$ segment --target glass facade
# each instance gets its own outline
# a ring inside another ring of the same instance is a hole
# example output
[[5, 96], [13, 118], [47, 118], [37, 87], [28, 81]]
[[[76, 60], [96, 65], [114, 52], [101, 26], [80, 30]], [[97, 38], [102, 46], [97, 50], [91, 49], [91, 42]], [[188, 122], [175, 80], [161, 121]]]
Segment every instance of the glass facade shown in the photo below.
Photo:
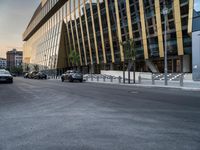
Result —
[[198, 0], [194, 0], [194, 12], [195, 10], [194, 18], [196, 15], [200, 16], [200, 1]]
[[[191, 55], [191, 38], [188, 33], [188, 24], [189, 0], [178, 0], [176, 1], [168, 0], [87, 0], [60, 0], [47, 0], [44, 4], [44, 0], [34, 14], [26, 30], [23, 35], [24, 41], [24, 63], [38, 64], [41, 70], [67, 69], [75, 65], [70, 60], [69, 55], [71, 51], [77, 51], [80, 57], [79, 65], [86, 68], [91, 68], [91, 66], [100, 69], [113, 69], [120, 70], [122, 67], [122, 63], [124, 60], [124, 51], [121, 43], [130, 38], [134, 39], [136, 52], [137, 70], [148, 71], [148, 68], [145, 63], [147, 59], [153, 62], [161, 73], [163, 69], [164, 45], [164, 17], [162, 13], [163, 6], [166, 4], [169, 10], [169, 13], [167, 17], [167, 49], [169, 57], [169, 66], [172, 72], [179, 72], [178, 65], [184, 55]], [[195, 8], [197, 8], [197, 15], [199, 12], [199, 5], [195, 3]]]
[[194, 0], [194, 7], [193, 11], [194, 9], [193, 14], [193, 31], [199, 31], [200, 29], [200, 1], [198, 0]]
[[53, 16], [38, 29], [24, 44], [24, 50], [25, 54], [24, 59], [30, 58], [28, 62], [25, 61], [25, 63], [36, 64], [40, 66], [40, 69], [56, 69], [57, 67], [58, 55], [60, 43], [62, 25], [64, 17], [64, 11], [65, 13], [64, 5], [60, 10], [56, 12]]

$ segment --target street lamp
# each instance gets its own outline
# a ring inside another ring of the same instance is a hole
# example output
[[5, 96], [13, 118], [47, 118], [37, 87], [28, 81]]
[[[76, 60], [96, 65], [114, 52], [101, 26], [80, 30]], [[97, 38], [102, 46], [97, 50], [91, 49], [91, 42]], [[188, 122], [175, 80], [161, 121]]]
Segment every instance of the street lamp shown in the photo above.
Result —
[[168, 85], [168, 78], [167, 77], [168, 71], [167, 56], [167, 16], [169, 12], [168, 8], [166, 6], [165, 4], [162, 12], [164, 16], [165, 24], [165, 37], [164, 35], [165, 43], [165, 48], [164, 63], [164, 69], [165, 81], [165, 85]]
[[43, 68], [46, 72], [46, 53], [44, 56]]

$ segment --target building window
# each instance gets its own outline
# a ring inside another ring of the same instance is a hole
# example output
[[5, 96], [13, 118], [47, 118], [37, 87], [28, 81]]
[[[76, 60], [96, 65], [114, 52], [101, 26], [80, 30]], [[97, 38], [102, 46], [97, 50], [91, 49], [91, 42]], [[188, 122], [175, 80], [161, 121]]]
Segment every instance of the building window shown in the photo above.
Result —
[[199, 0], [195, 0], [194, 3], [194, 9], [200, 16], [200, 1]]

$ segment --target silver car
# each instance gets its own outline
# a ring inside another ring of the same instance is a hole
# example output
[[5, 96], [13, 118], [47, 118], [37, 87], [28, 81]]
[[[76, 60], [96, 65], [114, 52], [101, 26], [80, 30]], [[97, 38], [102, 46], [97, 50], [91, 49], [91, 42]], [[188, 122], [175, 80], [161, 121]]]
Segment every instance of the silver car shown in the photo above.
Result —
[[13, 76], [11, 75], [9, 71], [2, 69], [0, 69], [0, 82], [2, 82], [6, 83], [4, 82], [9, 83], [13, 83]]
[[66, 71], [63, 75], [62, 73], [61, 80], [63, 82], [66, 80], [70, 81], [68, 82], [72, 82], [76, 80], [77, 80], [81, 82], [83, 82], [83, 76], [80, 72], [74, 70], [70, 70]]

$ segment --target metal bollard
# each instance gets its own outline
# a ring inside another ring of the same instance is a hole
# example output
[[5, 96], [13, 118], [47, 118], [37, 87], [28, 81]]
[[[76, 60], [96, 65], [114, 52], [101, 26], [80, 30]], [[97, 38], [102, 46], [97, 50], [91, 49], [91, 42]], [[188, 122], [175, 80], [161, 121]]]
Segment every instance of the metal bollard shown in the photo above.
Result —
[[152, 74], [152, 85], [155, 85], [154, 74]]
[[113, 82], [113, 76], [110, 76], [110, 82]]
[[142, 81], [140, 80], [142, 80], [140, 75], [139, 74], [138, 79], [140, 85]]
[[183, 87], [184, 85], [183, 80], [184, 78], [182, 74], [180, 77], [180, 86]]
[[99, 76], [97, 76], [97, 82], [99, 82]]
[[93, 81], [93, 75], [91, 75], [91, 81]]
[[105, 83], [106, 78], [107, 77], [103, 76], [103, 80]]
[[119, 76], [119, 77], [118, 80], [119, 78], [119, 83], [121, 83], [121, 76]]

